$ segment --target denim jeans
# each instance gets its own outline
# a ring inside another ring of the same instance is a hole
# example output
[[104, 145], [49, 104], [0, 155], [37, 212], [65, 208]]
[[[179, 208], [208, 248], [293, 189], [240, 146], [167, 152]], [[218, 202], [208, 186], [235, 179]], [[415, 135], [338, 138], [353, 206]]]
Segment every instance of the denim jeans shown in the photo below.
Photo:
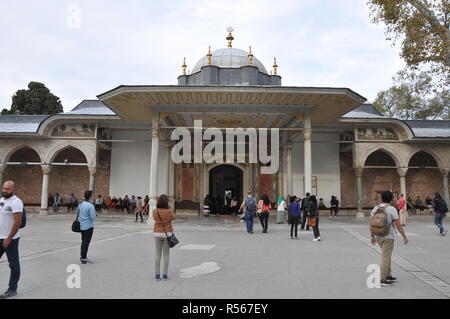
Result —
[[245, 218], [247, 230], [248, 233], [253, 232], [253, 228], [254, 212], [245, 211]]
[[19, 251], [19, 238], [11, 241], [10, 245], [5, 249], [3, 246], [3, 239], [0, 239], [0, 260], [2, 256], [6, 251], [6, 253], [9, 265], [11, 271], [10, 274], [9, 287], [8, 291], [16, 291], [20, 277], [20, 272]]
[[444, 228], [442, 223], [444, 216], [444, 214], [440, 213], [436, 213], [435, 216], [435, 224], [439, 229], [441, 234], [443, 233], [445, 229]]

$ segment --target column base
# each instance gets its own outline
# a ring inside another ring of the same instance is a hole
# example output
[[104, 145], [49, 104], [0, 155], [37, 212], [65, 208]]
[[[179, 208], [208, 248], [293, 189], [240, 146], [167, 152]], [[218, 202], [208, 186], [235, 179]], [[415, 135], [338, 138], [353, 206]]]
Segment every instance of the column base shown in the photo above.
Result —
[[364, 219], [365, 217], [365, 216], [364, 212], [360, 212], [362, 211], [358, 212], [357, 211], [356, 218], [359, 219]]
[[39, 214], [40, 215], [45, 216], [49, 215], [48, 209], [40, 209]]

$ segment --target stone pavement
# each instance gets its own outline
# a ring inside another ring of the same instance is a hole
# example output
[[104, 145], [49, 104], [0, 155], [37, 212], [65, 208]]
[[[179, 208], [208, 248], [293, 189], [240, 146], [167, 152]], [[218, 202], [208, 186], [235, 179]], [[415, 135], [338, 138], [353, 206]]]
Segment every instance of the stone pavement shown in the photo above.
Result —
[[[20, 245], [22, 274], [17, 298], [224, 298], [228, 299], [255, 298], [445, 298], [450, 298], [450, 268], [449, 237], [438, 237], [432, 216], [417, 216], [409, 218], [407, 229], [411, 243], [405, 247], [400, 239], [396, 242], [393, 275], [399, 278], [394, 287], [368, 289], [366, 282], [368, 265], [379, 263], [380, 255], [368, 242], [368, 221], [345, 217], [330, 218], [324, 215], [320, 221], [322, 242], [312, 242], [312, 232], [300, 232], [300, 240], [290, 240], [288, 225], [269, 224], [269, 234], [261, 234], [259, 222], [255, 222], [255, 235], [246, 234], [245, 225], [236, 220], [226, 220], [214, 217], [180, 217], [174, 224], [175, 232], [181, 243], [171, 250], [169, 281], [154, 282], [153, 239], [150, 224], [134, 223], [134, 216], [105, 216], [98, 219], [89, 255], [95, 264], [81, 265], [81, 289], [68, 289], [65, 283], [69, 275], [66, 271], [70, 264], [79, 265], [80, 235], [71, 232], [70, 227], [74, 216], [64, 215], [41, 216], [30, 213], [27, 226], [23, 231]], [[5, 255], [0, 262], [0, 289], [6, 289], [9, 276], [9, 270]]]

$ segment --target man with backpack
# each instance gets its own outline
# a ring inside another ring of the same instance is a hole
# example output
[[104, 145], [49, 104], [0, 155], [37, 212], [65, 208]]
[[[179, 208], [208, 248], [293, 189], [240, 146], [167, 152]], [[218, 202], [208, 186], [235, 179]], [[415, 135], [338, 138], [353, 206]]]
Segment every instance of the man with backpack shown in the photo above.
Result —
[[253, 224], [254, 216], [256, 212], [257, 208], [256, 200], [252, 195], [251, 191], [249, 191], [247, 196], [243, 202], [240, 208], [240, 212], [244, 209], [245, 217], [245, 219], [247, 231], [249, 234], [253, 234]]
[[6, 254], [11, 271], [8, 290], [0, 296], [0, 299], [5, 299], [17, 295], [17, 288], [20, 277], [19, 246], [20, 235], [19, 231], [23, 222], [22, 217], [24, 208], [22, 200], [14, 195], [15, 185], [13, 181], [6, 181], [2, 188], [2, 193], [3, 197], [0, 200], [0, 259], [5, 252]]
[[391, 258], [394, 246], [395, 235], [394, 232], [395, 231], [394, 226], [398, 229], [403, 238], [405, 246], [409, 241], [400, 222], [397, 209], [389, 205], [394, 197], [391, 191], [383, 191], [381, 194], [382, 204], [375, 207], [371, 214], [370, 230], [371, 234], [371, 241], [372, 245], [378, 243], [382, 251], [382, 256], [380, 268], [381, 268], [381, 273], [380, 282], [381, 286], [391, 286], [396, 280], [396, 278], [392, 276], [391, 269]]

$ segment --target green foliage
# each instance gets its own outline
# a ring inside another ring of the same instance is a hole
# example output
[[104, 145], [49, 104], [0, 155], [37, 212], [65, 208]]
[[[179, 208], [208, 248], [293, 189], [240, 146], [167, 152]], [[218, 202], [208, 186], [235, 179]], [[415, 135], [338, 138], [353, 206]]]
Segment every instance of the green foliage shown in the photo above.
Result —
[[50, 91], [44, 84], [37, 82], [29, 82], [27, 90], [18, 90], [12, 98], [11, 110], [3, 109], [1, 113], [3, 115], [51, 115], [63, 112], [63, 108], [59, 97], [53, 95]]
[[394, 85], [389, 89], [379, 92], [373, 104], [379, 110], [386, 115], [403, 119], [450, 119], [449, 93], [450, 83], [450, 0], [369, 0], [373, 23], [385, 23], [387, 39], [396, 43], [401, 42], [401, 56], [405, 61], [408, 68], [399, 72], [393, 77]]
[[450, 120], [450, 92], [449, 87], [435, 82], [429, 72], [419, 72], [404, 70], [399, 72], [393, 77], [394, 85], [389, 89], [379, 92], [373, 104], [379, 111], [387, 116], [403, 119], [443, 119]]
[[409, 67], [413, 68], [418, 67], [423, 64], [433, 64], [434, 72], [441, 72], [445, 73], [450, 71], [450, 0], [369, 0], [373, 22], [378, 23], [383, 22], [386, 26], [386, 31], [387, 39], [394, 41], [394, 43], [401, 41], [401, 55]]

